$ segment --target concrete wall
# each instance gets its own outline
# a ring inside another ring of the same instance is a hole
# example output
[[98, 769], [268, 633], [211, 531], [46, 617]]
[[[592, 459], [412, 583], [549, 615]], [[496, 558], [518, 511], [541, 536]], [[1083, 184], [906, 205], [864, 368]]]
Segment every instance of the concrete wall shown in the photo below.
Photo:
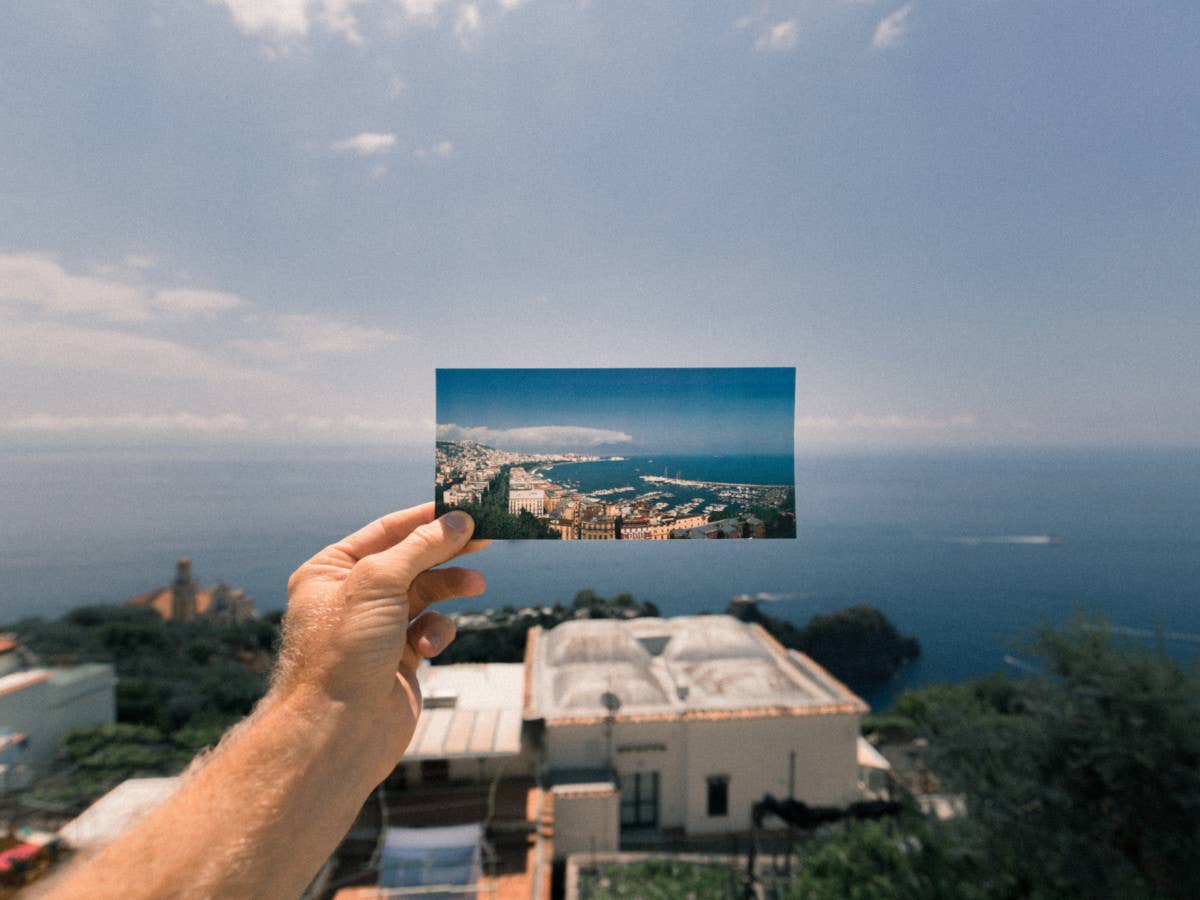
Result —
[[[547, 734], [547, 769], [602, 769], [611, 764], [616, 774], [659, 771], [659, 828], [682, 828], [693, 834], [739, 831], [749, 829], [751, 805], [768, 793], [786, 799], [789, 785], [789, 753], [795, 752], [795, 798], [814, 805], [843, 805], [856, 799], [858, 774], [856, 747], [860, 718], [858, 714], [843, 714], [682, 722], [614, 723], [610, 759], [604, 724], [551, 726]], [[709, 776], [728, 777], [728, 815], [716, 817], [707, 816], [707, 788]]]
[[[715, 833], [749, 829], [751, 806], [769, 792], [779, 799], [788, 797], [790, 753], [795, 752], [795, 798], [812, 805], [843, 805], [857, 798], [857, 769], [856, 746], [859, 724], [858, 715], [847, 714], [688, 723], [688, 734], [686, 830], [690, 833]], [[707, 816], [707, 784], [709, 776], [728, 776], [728, 816], [712, 817]]]
[[612, 852], [619, 849], [619, 796], [616, 792], [605, 795], [588, 794], [576, 795], [555, 789], [552, 793], [554, 797], [554, 855], [556, 859], [564, 858], [571, 853]]

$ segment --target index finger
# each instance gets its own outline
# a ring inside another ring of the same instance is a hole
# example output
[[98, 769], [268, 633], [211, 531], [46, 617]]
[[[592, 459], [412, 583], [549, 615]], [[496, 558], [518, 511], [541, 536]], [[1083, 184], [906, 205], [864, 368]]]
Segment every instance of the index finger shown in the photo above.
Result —
[[363, 558], [383, 551], [399, 543], [420, 525], [433, 521], [435, 504], [431, 501], [421, 505], [390, 513], [375, 520], [332, 545], [330, 549], [338, 551], [346, 555], [352, 565]]

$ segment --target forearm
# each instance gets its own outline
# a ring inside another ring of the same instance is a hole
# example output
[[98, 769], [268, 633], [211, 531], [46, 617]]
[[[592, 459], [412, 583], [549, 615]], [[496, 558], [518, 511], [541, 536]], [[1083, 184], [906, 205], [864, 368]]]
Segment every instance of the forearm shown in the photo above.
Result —
[[294, 897], [300, 894], [344, 835], [378, 779], [379, 763], [371, 749], [379, 744], [368, 723], [360, 721], [343, 706], [311, 693], [297, 691], [272, 699], [158, 810], [154, 811], [61, 887], [54, 897], [84, 896], [128, 900], [168, 897]]

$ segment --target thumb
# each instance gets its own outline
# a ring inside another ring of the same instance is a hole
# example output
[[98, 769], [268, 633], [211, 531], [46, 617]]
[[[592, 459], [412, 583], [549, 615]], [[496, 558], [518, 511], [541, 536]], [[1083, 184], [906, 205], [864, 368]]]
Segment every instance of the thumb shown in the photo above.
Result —
[[419, 526], [397, 544], [381, 552], [364, 557], [355, 564], [348, 579], [348, 596], [352, 602], [402, 596], [407, 592], [418, 575], [429, 568], [451, 560], [464, 549], [473, 531], [474, 523], [468, 514], [458, 510], [447, 513], [437, 520]]

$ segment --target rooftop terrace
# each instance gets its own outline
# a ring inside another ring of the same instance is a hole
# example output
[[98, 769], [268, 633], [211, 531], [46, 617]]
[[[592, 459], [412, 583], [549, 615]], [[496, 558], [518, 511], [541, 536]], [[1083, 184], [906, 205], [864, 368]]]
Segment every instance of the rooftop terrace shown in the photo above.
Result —
[[724, 615], [622, 620], [584, 620], [564, 623], [551, 630], [530, 632], [528, 718], [544, 718], [551, 721], [602, 719], [611, 713], [603, 701], [606, 694], [617, 699], [617, 719], [708, 718], [714, 716], [866, 712], [864, 702], [805, 655], [784, 648], [758, 626]]

